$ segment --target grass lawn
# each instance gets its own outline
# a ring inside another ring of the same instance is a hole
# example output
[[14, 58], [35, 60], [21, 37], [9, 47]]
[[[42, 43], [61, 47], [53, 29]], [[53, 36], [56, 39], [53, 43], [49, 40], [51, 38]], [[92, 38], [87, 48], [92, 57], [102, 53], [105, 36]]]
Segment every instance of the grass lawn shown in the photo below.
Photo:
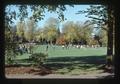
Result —
[[[81, 57], [86, 56], [99, 56], [106, 55], [107, 50], [106, 47], [94, 48], [82, 48], [78, 49], [76, 48], [62, 49], [62, 47], [60, 46], [56, 46], [54, 50], [52, 46], [49, 46], [48, 51], [48, 58], [59, 57], [77, 57], [75, 56], [79, 57], [83, 56]], [[36, 45], [33, 50], [34, 53], [44, 52], [45, 53], [46, 52], [45, 48], [46, 50], [46, 45]], [[19, 54], [17, 57], [19, 59], [25, 59], [29, 57], [31, 55], [26, 53], [20, 56]]]
[[[104, 71], [100, 69], [99, 69], [104, 63], [105, 65], [105, 56], [107, 51], [106, 47], [94, 48], [79, 48], [81, 49], [74, 48], [64, 49], [63, 50], [61, 46], [56, 46], [54, 50], [52, 46], [51, 48], [49, 45], [48, 52], [48, 56], [47, 60], [44, 65], [44, 66], [53, 70], [57, 74], [62, 74], [77, 75], [84, 74], [82, 75], [86, 74], [101, 73]], [[25, 65], [30, 64], [30, 63], [29, 59], [28, 59], [31, 54], [28, 54], [26, 53], [22, 55], [18, 55], [15, 60], [17, 61], [15, 62]], [[46, 49], [46, 45], [36, 45], [33, 50], [33, 53], [46, 52], [45, 49]]]

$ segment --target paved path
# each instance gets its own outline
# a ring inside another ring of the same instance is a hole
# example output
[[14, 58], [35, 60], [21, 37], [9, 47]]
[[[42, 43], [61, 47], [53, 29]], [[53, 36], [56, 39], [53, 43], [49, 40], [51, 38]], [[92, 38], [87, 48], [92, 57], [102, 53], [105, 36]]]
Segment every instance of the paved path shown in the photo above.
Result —
[[69, 75], [63, 75], [55, 74], [51, 74], [43, 76], [37, 75], [26, 74], [22, 75], [20, 74], [12, 74], [6, 75], [6, 78], [10, 79], [8, 78], [13, 79], [94, 79], [98, 78], [99, 79], [109, 76], [113, 77], [113, 74], [107, 73], [101, 73], [103, 74], [99, 74], [85, 75], [71, 75], [73, 76]]

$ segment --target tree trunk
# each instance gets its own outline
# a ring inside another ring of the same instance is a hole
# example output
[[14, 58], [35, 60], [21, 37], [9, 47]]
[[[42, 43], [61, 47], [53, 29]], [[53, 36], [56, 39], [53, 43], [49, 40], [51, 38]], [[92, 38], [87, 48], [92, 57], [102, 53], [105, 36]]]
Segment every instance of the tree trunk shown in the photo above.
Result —
[[52, 45], [53, 44], [51, 39], [50, 41], [50, 45]]
[[113, 50], [113, 24], [114, 26], [113, 22], [113, 18], [112, 15], [113, 17], [112, 10], [113, 12], [112, 7], [110, 4], [108, 7], [108, 35], [107, 33], [108, 37], [107, 50], [107, 52], [106, 63], [109, 68], [112, 64]]
[[120, 79], [120, 21], [119, 23], [120, 19], [119, 16], [120, 18], [120, 14], [119, 10], [120, 12], [119, 4], [120, 6], [119, 2], [118, 4], [115, 4], [115, 14], [114, 12], [115, 18], [115, 54], [114, 61], [115, 59], [114, 64], [115, 70], [114, 68], [115, 77], [113, 78], [117, 79]]

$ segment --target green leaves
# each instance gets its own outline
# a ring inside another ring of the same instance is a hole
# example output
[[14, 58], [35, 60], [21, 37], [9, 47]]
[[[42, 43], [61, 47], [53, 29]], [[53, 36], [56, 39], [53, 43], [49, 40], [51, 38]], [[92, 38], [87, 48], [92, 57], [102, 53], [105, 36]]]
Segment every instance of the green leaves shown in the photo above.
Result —
[[[90, 5], [90, 7], [85, 10], [83, 10], [77, 11], [79, 12], [75, 14], [87, 14], [86, 17], [91, 18], [91, 20], [94, 24], [98, 24], [99, 26], [104, 24], [106, 24], [106, 23], [108, 19], [107, 11], [107, 7], [103, 5]], [[99, 25], [99, 24], [100, 24], [101, 25]]]
[[59, 22], [57, 18], [50, 17], [46, 22], [46, 25], [44, 27], [43, 32], [45, 35], [45, 39], [49, 41], [54, 41], [52, 40], [57, 39], [58, 35], [59, 35], [60, 31], [58, 31], [59, 27]]
[[23, 19], [26, 18], [28, 17], [28, 13], [27, 10], [28, 6], [26, 5], [19, 5], [17, 6], [19, 11], [18, 16], [20, 20], [21, 21], [25, 20]]
[[48, 56], [48, 54], [42, 53], [34, 53], [36, 54], [32, 54], [29, 59], [35, 63], [35, 65], [39, 66], [39, 65], [43, 64]]

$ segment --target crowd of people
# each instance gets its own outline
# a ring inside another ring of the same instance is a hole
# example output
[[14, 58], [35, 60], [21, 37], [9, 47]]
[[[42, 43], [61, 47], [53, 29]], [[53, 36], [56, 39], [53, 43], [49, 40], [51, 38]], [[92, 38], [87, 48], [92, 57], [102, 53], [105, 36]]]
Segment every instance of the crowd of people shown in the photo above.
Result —
[[62, 49], [69, 49], [70, 47], [75, 48], [79, 48], [77, 49], [84, 48], [97, 48], [101, 46], [99, 45], [62, 45]]
[[21, 43], [23, 44], [19, 44], [16, 48], [16, 51], [20, 53], [22, 56], [23, 53], [27, 53], [32, 54], [33, 52], [33, 50], [32, 49], [35, 44], [36, 43]]
[[[24, 53], [32, 54], [33, 52], [33, 47], [37, 44], [32, 42], [30, 43], [24, 43], [20, 44], [16, 47], [16, 51], [22, 55]], [[88, 45], [76, 45], [68, 44], [64, 44], [60, 46], [63, 48], [61, 49], [65, 49], [76, 48], [78, 49], [83, 48], [97, 48], [101, 46], [97, 45], [90, 45], [92, 46]], [[46, 47], [45, 51], [46, 49], [46, 53], [47, 52], [49, 48], [49, 46], [47, 43]], [[55, 50], [55, 46], [57, 45], [52, 45], [53, 50]]]

